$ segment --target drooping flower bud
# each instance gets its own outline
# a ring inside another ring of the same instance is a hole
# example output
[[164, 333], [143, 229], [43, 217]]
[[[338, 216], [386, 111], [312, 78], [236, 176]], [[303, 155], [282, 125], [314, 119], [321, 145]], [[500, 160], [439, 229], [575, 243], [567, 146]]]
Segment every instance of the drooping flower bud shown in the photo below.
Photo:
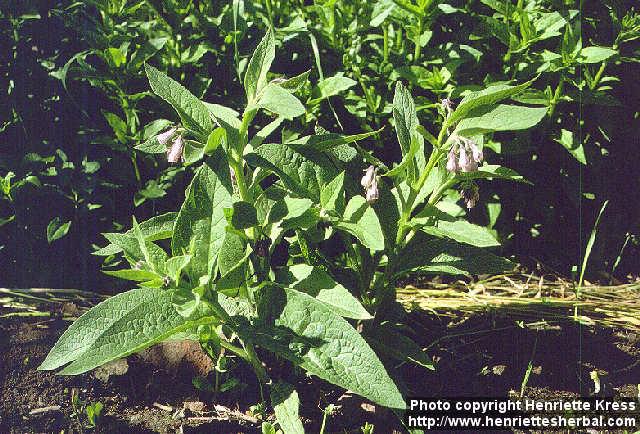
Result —
[[375, 166], [371, 165], [366, 169], [364, 170], [365, 174], [362, 178], [361, 180], [361, 184], [364, 189], [368, 188], [375, 180], [377, 172], [377, 168]]
[[365, 171], [365, 175], [362, 177], [361, 182], [362, 187], [365, 189], [365, 198], [369, 204], [373, 204], [379, 197], [379, 193], [377, 179], [377, 168], [371, 164]]
[[473, 159], [476, 163], [481, 163], [483, 159], [483, 152], [474, 141], [470, 140], [468, 142], [472, 155]]
[[457, 158], [455, 150], [455, 146], [452, 146], [448, 154], [446, 169], [450, 172], [457, 172], [459, 169]]
[[476, 184], [471, 183], [462, 188], [460, 193], [468, 209], [475, 207], [479, 199], [479, 190]]
[[478, 167], [476, 162], [471, 158], [469, 158], [467, 151], [464, 146], [460, 146], [460, 154], [458, 162], [459, 166], [463, 172], [471, 172], [477, 170]]
[[170, 163], [179, 163], [183, 156], [184, 147], [184, 143], [183, 139], [181, 135], [178, 135], [175, 139], [170, 147], [167, 152], [167, 161]]
[[372, 204], [376, 202], [379, 198], [379, 191], [377, 183], [377, 181], [374, 181], [366, 190], [365, 195], [366, 201], [370, 204]]
[[441, 100], [441, 104], [446, 113], [446, 116], [449, 117], [453, 111], [453, 101], [448, 98], [446, 98]]
[[177, 130], [176, 126], [172, 128], [163, 133], [160, 134], [156, 136], [157, 141], [161, 144], [166, 146], [169, 142], [174, 136]]

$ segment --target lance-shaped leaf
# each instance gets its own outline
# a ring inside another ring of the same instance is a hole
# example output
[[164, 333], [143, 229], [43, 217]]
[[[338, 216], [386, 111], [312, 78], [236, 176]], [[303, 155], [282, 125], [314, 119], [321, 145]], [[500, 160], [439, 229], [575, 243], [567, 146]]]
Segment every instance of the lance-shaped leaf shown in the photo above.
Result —
[[401, 148], [403, 157], [403, 161], [395, 170], [403, 173], [407, 173], [409, 178], [409, 182], [412, 183], [417, 179], [417, 174], [419, 170], [425, 167], [426, 163], [424, 152], [424, 139], [422, 135], [418, 133], [417, 128], [419, 124], [413, 99], [409, 91], [399, 82], [396, 85], [393, 104], [393, 115], [397, 135]]
[[270, 82], [262, 91], [261, 89], [259, 99], [256, 104], [256, 107], [268, 110], [287, 119], [292, 119], [305, 113], [305, 109], [301, 102], [292, 94], [278, 85]]
[[184, 126], [202, 134], [208, 134], [214, 127], [213, 121], [206, 106], [186, 88], [160, 71], [149, 64], [145, 64], [145, 69], [153, 92], [172, 105], [179, 115]]
[[297, 195], [311, 199], [315, 203], [319, 203], [321, 187], [329, 182], [339, 173], [339, 169], [331, 159], [322, 153], [311, 150], [297, 150], [290, 146], [283, 144], [265, 144], [244, 157], [249, 164], [267, 169], [277, 174], [287, 188]]
[[510, 261], [486, 250], [465, 245], [446, 239], [430, 239], [424, 232], [418, 232], [400, 253], [396, 261], [395, 274], [400, 276], [416, 270], [429, 273], [441, 273], [459, 275], [495, 274], [514, 269], [514, 264]]
[[442, 238], [450, 238], [456, 241], [478, 247], [493, 247], [501, 245], [490, 230], [485, 227], [473, 224], [464, 220], [458, 220], [450, 221], [442, 220], [437, 222], [435, 226], [426, 226], [422, 228], [423, 232]]
[[218, 253], [224, 239], [227, 222], [225, 218], [224, 209], [232, 206], [232, 188], [228, 163], [223, 150], [219, 147], [214, 156], [206, 161], [197, 171], [187, 191], [185, 200], [180, 210], [175, 224], [172, 242], [172, 251], [175, 256], [189, 253], [192, 257], [189, 267], [196, 276], [212, 275]]
[[354, 135], [343, 135], [335, 133], [326, 133], [306, 136], [287, 142], [287, 145], [301, 149], [309, 148], [319, 151], [326, 151], [340, 146], [349, 144], [357, 141], [362, 140], [379, 133], [382, 129], [378, 130]]
[[275, 39], [273, 31], [269, 29], [257, 47], [248, 63], [246, 72], [244, 78], [244, 86], [248, 101], [251, 103], [257, 95], [266, 84], [266, 76], [275, 57]]
[[[140, 230], [147, 241], [155, 241], [157, 240], [171, 238], [173, 232], [173, 228], [178, 212], [169, 212], [149, 219], [139, 224]], [[95, 255], [100, 256], [108, 256], [122, 252], [122, 248], [115, 244], [112, 243], [92, 253]], [[124, 234], [130, 237], [134, 235], [133, 229], [131, 229]], [[122, 235], [115, 233], [108, 233], [111, 235]], [[104, 234], [106, 238], [108, 234]]]
[[283, 269], [279, 274], [279, 281], [282, 283], [312, 296], [331, 307], [336, 313], [344, 317], [363, 320], [372, 318], [370, 314], [354, 296], [345, 287], [338, 283], [325, 271], [319, 268], [304, 264], [299, 264]]
[[304, 428], [300, 420], [298, 412], [300, 404], [300, 400], [296, 391], [290, 384], [280, 382], [275, 384], [272, 388], [270, 395], [277, 421], [284, 434], [304, 434]]
[[177, 313], [171, 302], [171, 291], [152, 288], [139, 288], [114, 296], [99, 304], [84, 314], [65, 331], [38, 369], [43, 370], [52, 370], [73, 362], [60, 372], [66, 375], [80, 374], [113, 360], [124, 357], [161, 341], [176, 333], [193, 327], [199, 323], [213, 320], [209, 318], [191, 318], [187, 320]]
[[466, 117], [473, 110], [482, 106], [490, 106], [510, 97], [517, 95], [530, 86], [533, 80], [517, 86], [506, 85], [502, 84], [490, 86], [483, 90], [470, 93], [466, 95], [452, 114], [446, 120], [443, 126], [443, 130], [450, 127]]
[[368, 248], [374, 250], [379, 251], [384, 249], [384, 235], [377, 216], [375, 212], [362, 196], [353, 196], [347, 205], [342, 219], [334, 223], [335, 227], [345, 231], [353, 235], [361, 241]]
[[501, 104], [494, 107], [481, 107], [468, 113], [468, 117], [464, 118], [457, 126], [455, 131], [459, 134], [469, 136], [496, 131], [510, 131], [528, 129], [539, 123], [549, 110], [545, 107], [529, 107]]
[[358, 332], [344, 319], [335, 313], [332, 308], [310, 296], [293, 289], [283, 289], [276, 287], [264, 288], [267, 293], [262, 295], [261, 320], [254, 327], [241, 323], [235, 325], [241, 337], [291, 360], [310, 373], [334, 384], [354, 392], [374, 402], [387, 407], [404, 409], [406, 405], [397, 387], [374, 352]]

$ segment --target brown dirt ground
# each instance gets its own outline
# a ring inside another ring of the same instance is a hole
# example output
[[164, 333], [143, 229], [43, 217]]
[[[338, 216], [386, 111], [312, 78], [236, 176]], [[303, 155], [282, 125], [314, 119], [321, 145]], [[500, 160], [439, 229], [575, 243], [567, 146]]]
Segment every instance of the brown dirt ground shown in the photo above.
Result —
[[[105, 384], [88, 374], [66, 377], [35, 370], [50, 348], [69, 323], [58, 318], [0, 318], [0, 433], [59, 432], [150, 433], [258, 433], [260, 422], [254, 423], [226, 414], [226, 420], [214, 420], [213, 405], [220, 405], [246, 416], [250, 406], [260, 401], [259, 389], [253, 374], [244, 367], [233, 372], [247, 387], [216, 395], [194, 389], [191, 383], [194, 372], [183, 366], [169, 373], [133, 357], [129, 357], [129, 370], [125, 376], [111, 377]], [[407, 396], [449, 397], [505, 397], [520, 391], [524, 374], [530, 360], [534, 367], [525, 389], [525, 396], [543, 398], [592, 395], [594, 386], [589, 373], [597, 369], [602, 383], [600, 395], [637, 397], [640, 374], [640, 335], [622, 330], [590, 328], [567, 322], [561, 326], [538, 330], [518, 326], [513, 319], [496, 314], [479, 315], [461, 322], [454, 322], [423, 313], [414, 313], [409, 316], [415, 339], [423, 344], [437, 363], [436, 373], [408, 364], [396, 367], [406, 387]], [[301, 415], [309, 432], [318, 432], [322, 417], [321, 409], [330, 403], [340, 405], [339, 410], [327, 419], [327, 432], [356, 433], [365, 422], [374, 423], [376, 434], [403, 431], [396, 417], [385, 409], [373, 406], [315, 379], [307, 378], [284, 362], [264, 356], [272, 372], [295, 384], [302, 401]], [[101, 402], [104, 406], [103, 414], [96, 429], [87, 428], [85, 414], [75, 415], [71, 397], [73, 391], [85, 402]], [[205, 402], [205, 412], [179, 411], [189, 401]], [[33, 410], [52, 406], [60, 408], [34, 414]]]

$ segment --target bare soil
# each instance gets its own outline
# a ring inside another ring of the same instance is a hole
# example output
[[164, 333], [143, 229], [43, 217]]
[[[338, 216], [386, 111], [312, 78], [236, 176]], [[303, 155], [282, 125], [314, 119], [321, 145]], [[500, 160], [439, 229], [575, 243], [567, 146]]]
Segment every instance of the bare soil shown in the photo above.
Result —
[[[193, 385], [194, 370], [184, 366], [168, 371], [130, 356], [128, 372], [122, 376], [112, 376], [105, 384], [90, 374], [70, 377], [35, 370], [69, 322], [53, 317], [16, 317], [0, 319], [0, 433], [61, 432], [146, 433], [259, 433], [261, 419], [273, 417], [268, 408], [262, 417], [249, 409], [260, 400], [260, 388], [250, 370], [242, 368], [233, 372], [247, 387], [217, 394], [196, 389]], [[637, 397], [640, 374], [640, 335], [622, 330], [591, 328], [568, 322], [560, 327], [533, 328], [523, 327], [512, 319], [496, 314], [479, 315], [466, 320], [453, 322], [421, 312], [408, 315], [415, 336], [437, 363], [436, 373], [408, 364], [397, 367], [408, 396], [443, 397], [503, 397], [521, 394], [538, 398], [546, 398], [593, 395], [595, 385], [589, 374], [596, 369], [601, 382], [599, 395]], [[402, 426], [390, 411], [372, 405], [316, 379], [304, 377], [285, 362], [264, 356], [272, 372], [294, 383], [302, 399], [301, 415], [309, 432], [318, 432], [322, 419], [322, 409], [329, 404], [338, 405], [338, 410], [327, 418], [327, 433], [357, 433], [365, 422], [374, 424], [376, 433], [403, 432]], [[104, 408], [96, 428], [88, 428], [86, 413], [72, 403], [72, 393], [86, 403], [102, 402]], [[185, 402], [202, 402], [204, 409], [185, 409]], [[534, 369], [523, 387], [523, 380], [530, 361]]]

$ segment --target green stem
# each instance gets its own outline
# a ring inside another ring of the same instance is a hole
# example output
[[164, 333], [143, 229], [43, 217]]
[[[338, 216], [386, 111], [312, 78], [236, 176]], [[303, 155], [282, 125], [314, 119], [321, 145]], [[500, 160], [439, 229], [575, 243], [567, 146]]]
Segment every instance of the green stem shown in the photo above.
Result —
[[422, 17], [419, 17], [418, 26], [418, 33], [415, 41], [413, 62], [417, 64], [421, 52], [420, 39], [422, 34], [423, 28], [423, 21]]
[[389, 36], [388, 25], [385, 26], [383, 22], [383, 63], [387, 63], [389, 59]]
[[592, 91], [597, 87], [601, 79], [606, 67], [607, 63], [608, 62], [602, 62], [602, 63], [593, 80], [591, 85], [589, 87]]
[[550, 103], [549, 115], [550, 119], [553, 115], [556, 107], [563, 92], [564, 79], [561, 75], [559, 82], [557, 86], [552, 99]]

